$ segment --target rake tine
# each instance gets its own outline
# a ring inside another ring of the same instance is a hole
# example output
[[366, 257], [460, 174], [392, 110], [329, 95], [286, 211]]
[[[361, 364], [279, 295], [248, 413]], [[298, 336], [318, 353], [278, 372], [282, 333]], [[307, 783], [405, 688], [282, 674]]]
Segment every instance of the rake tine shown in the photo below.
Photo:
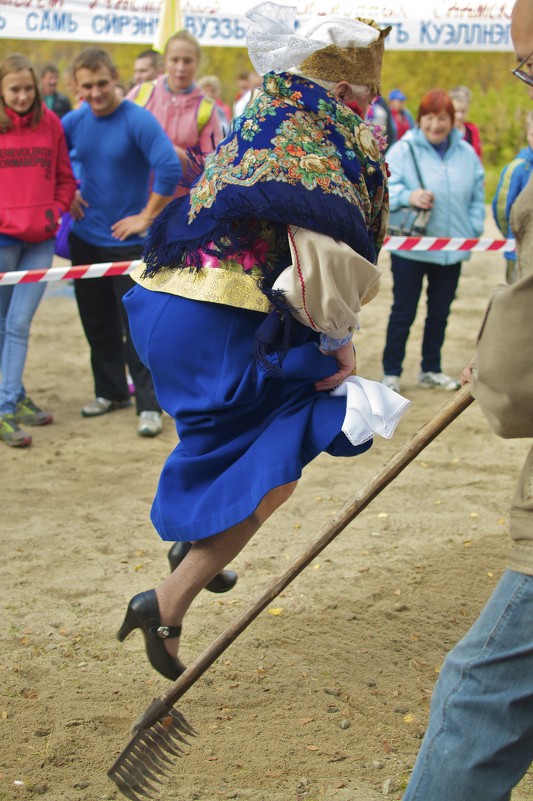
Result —
[[[164, 753], [164, 757], [161, 752], [161, 746], [151, 738], [147, 738], [146, 743], [147, 748], [140, 755], [142, 759], [144, 757], [148, 758], [153, 767], [161, 773], [166, 774], [170, 769], [173, 764], [172, 760]], [[177, 756], [179, 754], [174, 753], [173, 756]]]
[[177, 742], [174, 742], [174, 746], [182, 750], [176, 743], [179, 742], [189, 745], [189, 742], [184, 738], [180, 732], [176, 730], [173, 726], [172, 726], [165, 730], [165, 734], [170, 737]]
[[158, 789], [152, 786], [148, 780], [147, 775], [151, 773], [144, 763], [142, 763], [142, 768], [131, 761], [128, 766], [124, 765], [122, 771], [124, 780], [132, 787], [132, 783], [131, 778], [138, 785], [139, 789], [138, 791], [142, 791], [145, 785], [152, 790]]
[[174, 764], [172, 759], [169, 758], [169, 757], [159, 742], [152, 738], [152, 748], [155, 754], [160, 761], [162, 770], [166, 771], [167, 767], [165, 766], [171, 766]]
[[161, 774], [165, 774], [170, 768], [163, 763], [162, 763], [156, 755], [145, 750], [142, 755], [144, 759], [149, 761], [149, 765], [145, 763], [144, 767], [145, 771], [150, 778], [157, 783], [161, 783], [155, 770]]
[[[175, 755], [180, 755], [184, 750], [175, 742], [173, 733], [165, 728], [163, 728], [157, 723], [152, 729], [152, 736], [157, 737], [162, 748]], [[177, 735], [175, 739], [179, 739], [188, 745], [188, 743], [181, 736]]]
[[120, 792], [133, 801], [141, 801], [141, 797], [151, 799], [154, 797], [155, 788], [145, 781], [143, 783], [132, 775], [126, 772], [124, 775], [116, 775], [113, 779]]
[[[148, 731], [142, 734], [140, 740], [132, 750], [132, 754], [142, 761], [148, 759], [155, 768], [162, 772], [164, 772], [169, 769], [168, 766], [173, 764], [171, 760], [166, 756], [164, 760], [159, 757], [159, 750], [161, 747], [159, 740], [152, 732]], [[179, 755], [178, 751], [173, 749], [171, 753], [175, 756]]]
[[[182, 736], [181, 731], [194, 735], [194, 730], [187, 722], [181, 713], [164, 707], [163, 718], [156, 721], [148, 728], [137, 732], [128, 746], [109, 771], [108, 775], [124, 795], [132, 801], [142, 801], [142, 797], [151, 799], [157, 788], [153, 785], [163, 783], [160, 776], [167, 776], [173, 763], [169, 756], [180, 756], [184, 750], [177, 742], [189, 744], [187, 740]], [[157, 705], [158, 699], [152, 706]]]
[[153, 760], [157, 763], [161, 770], [166, 770], [166, 766], [172, 766], [173, 762], [169, 757], [157, 739], [152, 734], [149, 730], [144, 733], [146, 738], [146, 742], [152, 750], [152, 754]]
[[136, 794], [126, 785], [117, 779], [115, 779], [116, 786], [123, 795], [131, 801], [142, 801], [142, 799]]
[[[469, 387], [465, 386], [404, 444], [382, 468], [346, 502], [335, 517], [321, 529], [318, 536], [285, 572], [275, 577], [271, 583], [196, 659], [162, 696], [154, 700], [133, 726], [134, 736], [108, 772], [108, 776], [125, 796], [133, 801], [142, 801], [137, 794], [152, 798], [145, 788], [154, 789], [146, 779], [148, 761], [164, 774], [168, 771], [169, 758], [163, 756], [163, 752], [180, 756], [184, 751], [176, 742], [189, 743], [181, 734], [193, 736], [197, 733], [180, 711], [173, 709], [177, 701], [251, 623], [308, 565], [329, 544], [370, 504], [372, 500], [408, 466], [410, 462], [473, 402]], [[157, 764], [163, 760], [165, 765]]]
[[184, 733], [195, 737], [198, 733], [188, 722], [182, 713], [175, 709], [172, 709], [170, 713], [173, 719], [175, 725], [178, 729]]
[[153, 798], [158, 788], [150, 783], [145, 776], [144, 773], [145, 768], [143, 768], [143, 774], [139, 774], [139, 772], [135, 770], [135, 776], [128, 775], [128, 778], [123, 781], [132, 789], [132, 791], [142, 796], [149, 798]]
[[152, 767], [148, 767], [145, 762], [143, 766], [143, 774], [147, 776], [150, 780], [156, 784], [164, 784], [160, 777], [154, 772], [154, 767], [159, 770], [165, 775], [165, 771], [160, 765], [155, 762], [151, 754], [146, 753], [145, 756], [149, 758], [151, 763]]
[[142, 801], [141, 796], [148, 798], [153, 798], [150, 794], [146, 792], [138, 780], [135, 779], [131, 774], [126, 771], [125, 775], [117, 774], [113, 779], [121, 793], [123, 794], [132, 801]]

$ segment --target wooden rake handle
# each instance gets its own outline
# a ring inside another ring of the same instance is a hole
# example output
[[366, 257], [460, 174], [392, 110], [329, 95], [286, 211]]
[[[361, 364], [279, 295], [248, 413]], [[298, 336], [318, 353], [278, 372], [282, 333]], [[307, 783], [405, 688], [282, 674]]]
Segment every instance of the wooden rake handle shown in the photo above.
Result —
[[[468, 384], [454, 394], [453, 398], [439, 410], [432, 419], [419, 429], [382, 468], [345, 503], [333, 521], [323, 526], [318, 537], [281, 575], [277, 576], [253, 603], [246, 609], [190, 664], [186, 670], [155, 703], [154, 713], [161, 710], [161, 706], [170, 708], [197, 680], [247, 627], [303, 570], [359, 513], [363, 511], [378, 494], [402, 472], [405, 467], [474, 401]], [[134, 731], [146, 728], [154, 722], [150, 707], [134, 725]]]

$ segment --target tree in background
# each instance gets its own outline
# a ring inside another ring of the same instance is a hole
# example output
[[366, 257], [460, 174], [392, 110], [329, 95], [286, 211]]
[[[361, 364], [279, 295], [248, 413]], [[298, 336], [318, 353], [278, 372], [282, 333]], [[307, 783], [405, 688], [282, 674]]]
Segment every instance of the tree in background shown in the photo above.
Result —
[[[521, 146], [528, 102], [522, 86], [508, 80], [510, 71], [516, 65], [513, 53], [465, 52], [388, 51], [385, 56], [383, 70], [383, 92], [385, 96], [395, 87], [400, 87], [408, 97], [411, 110], [415, 114], [421, 97], [430, 89], [439, 88], [447, 90], [459, 84], [469, 86], [473, 96], [469, 117], [480, 128], [483, 145], [483, 159], [486, 172], [487, 199], [490, 200], [495, 190], [500, 171]], [[204, 47], [200, 74], [216, 74], [223, 85], [222, 99], [231, 106], [236, 93], [236, 78], [239, 72], [254, 70], [244, 48], [216, 48]], [[51, 59], [57, 64], [61, 73], [68, 68], [77, 53], [93, 43], [4, 39], [2, 45], [3, 52], [20, 52], [30, 57], [38, 70]], [[122, 81], [127, 83], [132, 76], [134, 59], [140, 50], [139, 44], [110, 44], [105, 47], [117, 65]], [[61, 87], [68, 94], [68, 86]]]

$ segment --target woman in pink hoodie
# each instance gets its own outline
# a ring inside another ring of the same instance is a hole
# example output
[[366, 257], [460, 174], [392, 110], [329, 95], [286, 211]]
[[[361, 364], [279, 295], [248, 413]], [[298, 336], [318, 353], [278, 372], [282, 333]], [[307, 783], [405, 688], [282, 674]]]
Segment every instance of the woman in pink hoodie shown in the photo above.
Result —
[[195, 153], [194, 161], [200, 173], [206, 155], [214, 150], [223, 137], [215, 103], [211, 98], [207, 98], [194, 80], [199, 66], [201, 53], [197, 40], [188, 31], [184, 30], [171, 35], [165, 46], [164, 57], [164, 66], [165, 72], [152, 83], [144, 83], [137, 86], [129, 93], [128, 98], [152, 112], [171, 140], [181, 161], [185, 176], [192, 165], [186, 151], [191, 150]]
[[[76, 184], [71, 167], [60, 119], [42, 103], [35, 74], [30, 62], [23, 55], [13, 54], [3, 59], [0, 65], [0, 272], [6, 272], [48, 268], [52, 262], [56, 234], [61, 214], [68, 210], [75, 194]], [[52, 415], [39, 409], [27, 396], [22, 382], [31, 322], [44, 292], [46, 283], [34, 283], [0, 286], [0, 440], [13, 447], [23, 447], [31, 444], [32, 438], [20, 428], [18, 424], [34, 426], [52, 423]]]

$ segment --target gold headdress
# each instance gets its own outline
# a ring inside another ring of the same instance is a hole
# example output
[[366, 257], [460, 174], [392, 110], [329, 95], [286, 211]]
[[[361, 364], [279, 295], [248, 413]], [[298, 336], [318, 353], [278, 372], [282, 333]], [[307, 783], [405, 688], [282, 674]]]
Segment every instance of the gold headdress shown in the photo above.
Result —
[[381, 94], [381, 74], [384, 49], [384, 40], [391, 30], [391, 26], [381, 29], [373, 20], [357, 18], [357, 20], [376, 29], [379, 33], [379, 39], [365, 46], [347, 43], [342, 46], [331, 44], [315, 52], [298, 65], [298, 70], [307, 75], [321, 80], [334, 82], [345, 80], [352, 84], [368, 85], [374, 95]]
[[293, 69], [320, 80], [336, 82], [345, 80], [352, 84], [367, 84], [375, 93], [379, 93], [384, 40], [392, 28], [382, 29], [372, 20], [335, 15], [315, 16], [298, 25], [296, 7], [282, 5], [266, 0], [248, 11], [245, 15], [251, 22], [247, 30], [247, 42], [250, 58], [257, 72], [262, 75], [268, 72], [280, 72]]

